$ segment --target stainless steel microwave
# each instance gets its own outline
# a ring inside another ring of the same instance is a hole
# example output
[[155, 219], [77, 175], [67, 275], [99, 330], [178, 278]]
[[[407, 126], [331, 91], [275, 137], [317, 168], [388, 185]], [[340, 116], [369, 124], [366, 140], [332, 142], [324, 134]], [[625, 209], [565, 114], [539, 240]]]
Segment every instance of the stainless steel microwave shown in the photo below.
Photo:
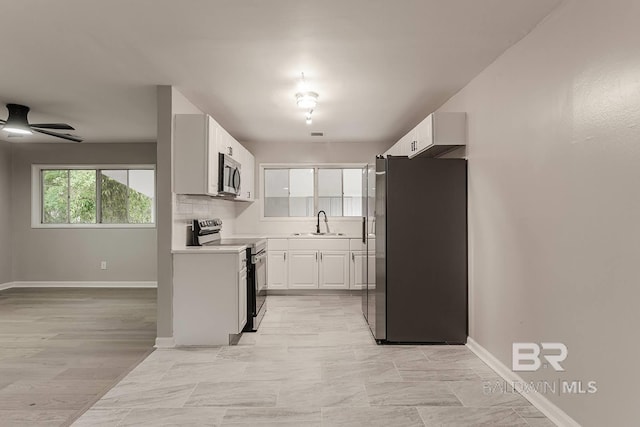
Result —
[[219, 153], [219, 168], [218, 193], [221, 194], [231, 196], [236, 196], [240, 195], [241, 187], [241, 164], [230, 156], [223, 153]]

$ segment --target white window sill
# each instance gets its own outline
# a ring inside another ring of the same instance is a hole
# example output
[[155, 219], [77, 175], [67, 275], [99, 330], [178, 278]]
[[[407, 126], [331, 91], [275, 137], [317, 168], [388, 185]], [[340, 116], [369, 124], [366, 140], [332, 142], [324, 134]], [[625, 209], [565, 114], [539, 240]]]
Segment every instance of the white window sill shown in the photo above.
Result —
[[156, 224], [32, 224], [31, 228], [34, 229], [147, 229], [156, 228]]
[[[261, 217], [260, 220], [263, 221], [284, 221], [299, 222], [318, 221], [316, 216], [311, 217]], [[351, 216], [349, 217], [328, 217], [329, 223], [333, 222], [348, 221], [362, 221], [362, 216]], [[324, 222], [324, 216], [322, 216], [320, 220], [322, 224]]]

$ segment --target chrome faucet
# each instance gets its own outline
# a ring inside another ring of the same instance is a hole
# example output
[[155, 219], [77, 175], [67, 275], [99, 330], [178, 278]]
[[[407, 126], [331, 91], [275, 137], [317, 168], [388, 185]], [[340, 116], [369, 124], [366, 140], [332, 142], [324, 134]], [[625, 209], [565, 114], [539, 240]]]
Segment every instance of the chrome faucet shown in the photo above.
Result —
[[326, 226], [327, 232], [328, 233], [330, 233], [327, 216], [326, 212], [324, 210], [320, 210], [317, 215], [317, 221], [316, 230], [316, 234], [320, 234], [320, 215], [321, 213], [324, 214], [324, 221]]

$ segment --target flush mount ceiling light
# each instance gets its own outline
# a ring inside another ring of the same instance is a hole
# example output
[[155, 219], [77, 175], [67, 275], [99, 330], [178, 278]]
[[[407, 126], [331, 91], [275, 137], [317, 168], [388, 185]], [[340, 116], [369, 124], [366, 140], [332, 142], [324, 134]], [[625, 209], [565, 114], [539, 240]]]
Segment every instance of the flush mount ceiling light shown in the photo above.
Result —
[[305, 117], [305, 121], [308, 125], [312, 124], [311, 116], [317, 104], [318, 98], [319, 97], [318, 93], [310, 90], [308, 90], [308, 86], [305, 80], [304, 73], [301, 73], [301, 79], [299, 83], [299, 91], [295, 95], [296, 99], [296, 103], [299, 108], [307, 110]]
[[312, 109], [316, 107], [318, 98], [319, 95], [315, 92], [309, 91], [304, 92], [300, 92], [296, 93], [296, 98], [297, 106], [302, 109]]

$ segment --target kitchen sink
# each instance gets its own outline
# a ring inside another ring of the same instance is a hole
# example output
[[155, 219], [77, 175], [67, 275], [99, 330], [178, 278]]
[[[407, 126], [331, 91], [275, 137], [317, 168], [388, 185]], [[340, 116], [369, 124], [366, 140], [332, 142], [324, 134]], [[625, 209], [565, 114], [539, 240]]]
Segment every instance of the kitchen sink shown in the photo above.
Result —
[[342, 233], [324, 233], [320, 232], [322, 233], [293, 233], [293, 236], [343, 236], [346, 234]]

